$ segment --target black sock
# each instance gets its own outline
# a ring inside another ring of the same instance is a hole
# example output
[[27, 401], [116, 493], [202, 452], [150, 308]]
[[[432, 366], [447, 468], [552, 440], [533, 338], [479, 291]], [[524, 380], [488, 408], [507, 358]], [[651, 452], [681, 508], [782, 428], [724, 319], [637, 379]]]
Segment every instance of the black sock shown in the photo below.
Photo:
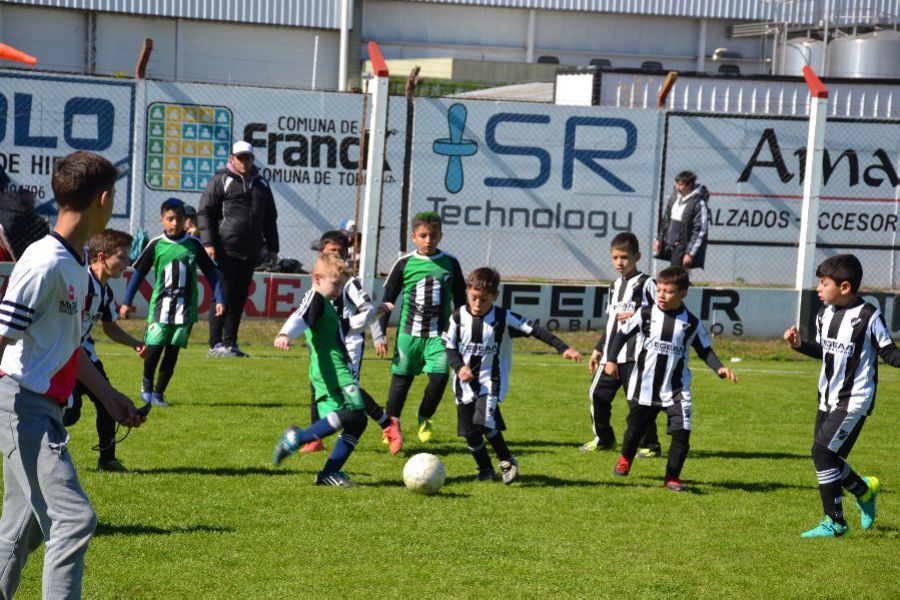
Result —
[[150, 392], [153, 391], [153, 383], [155, 376], [157, 367], [162, 356], [165, 346], [163, 345], [148, 345], [146, 356], [144, 362], [142, 387], [142, 391]]
[[469, 447], [478, 466], [479, 471], [484, 472], [493, 470], [493, 466], [491, 461], [484, 441], [481, 441], [477, 447]]
[[846, 524], [843, 513], [842, 494], [842, 486], [840, 480], [834, 482], [819, 485], [819, 489], [825, 514], [831, 518], [835, 523], [842, 524]]
[[180, 348], [172, 345], [167, 345], [165, 348], [165, 353], [160, 365], [156, 385], [155, 383], [154, 391], [159, 394], [164, 394], [167, 387], [174, 373], [175, 364], [176, 364]]
[[419, 419], [431, 419], [435, 413], [443, 396], [449, 377], [446, 373], [427, 373], [428, 381], [419, 410]]
[[868, 492], [868, 486], [865, 482], [851, 467], [846, 461], [842, 461], [841, 479], [841, 485], [857, 498], [860, 498]]
[[672, 433], [672, 441], [670, 445], [667, 463], [666, 472], [667, 477], [676, 479], [680, 479], [680, 475], [688, 454], [689, 448], [690, 431], [684, 430], [679, 430]]
[[383, 428], [388, 424], [388, 417], [380, 405], [377, 404], [370, 394], [361, 389], [360, 391], [363, 399], [366, 414], [380, 426]]
[[386, 409], [388, 415], [392, 417], [400, 418], [409, 390], [414, 380], [414, 376], [405, 376], [393, 375], [392, 377]]
[[487, 433], [486, 436], [500, 461], [510, 461], [512, 457], [511, 453], [506, 443], [501, 431], [495, 429]]

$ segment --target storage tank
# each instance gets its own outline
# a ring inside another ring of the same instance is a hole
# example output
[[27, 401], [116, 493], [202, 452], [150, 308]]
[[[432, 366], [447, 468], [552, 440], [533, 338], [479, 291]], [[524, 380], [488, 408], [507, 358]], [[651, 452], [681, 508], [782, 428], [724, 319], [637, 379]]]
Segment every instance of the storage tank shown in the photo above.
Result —
[[789, 76], [803, 76], [802, 67], [809, 65], [816, 71], [821, 70], [823, 55], [825, 48], [824, 42], [806, 37], [799, 37], [789, 40], [785, 46], [781, 74]]
[[900, 78], [900, 33], [889, 30], [868, 33], [860, 36], [837, 39], [831, 42], [828, 47], [829, 59], [829, 75], [833, 77], [860, 78], [882, 78], [891, 79]]

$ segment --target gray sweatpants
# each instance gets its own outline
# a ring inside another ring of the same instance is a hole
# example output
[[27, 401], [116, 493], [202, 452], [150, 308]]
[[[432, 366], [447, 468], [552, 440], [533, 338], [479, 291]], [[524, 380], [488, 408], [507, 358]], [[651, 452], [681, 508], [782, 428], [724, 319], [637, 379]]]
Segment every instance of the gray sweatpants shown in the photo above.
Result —
[[3, 472], [4, 492], [2, 512], [0, 516], [0, 598], [7, 600], [12, 598], [19, 584], [21, 573], [29, 554], [44, 541], [45, 547], [42, 593], [44, 599], [80, 598], [85, 554], [97, 523], [96, 516], [82, 487], [67, 447], [68, 435], [62, 423], [62, 407], [50, 398], [21, 388], [9, 376], [0, 378], [0, 447], [3, 453]]

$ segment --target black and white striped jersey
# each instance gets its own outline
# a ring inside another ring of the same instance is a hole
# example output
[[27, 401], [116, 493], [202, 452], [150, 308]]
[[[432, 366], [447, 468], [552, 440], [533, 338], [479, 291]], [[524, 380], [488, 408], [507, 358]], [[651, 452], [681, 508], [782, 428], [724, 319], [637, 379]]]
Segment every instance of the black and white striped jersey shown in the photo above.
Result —
[[[342, 327], [344, 327], [344, 342], [355, 371], [358, 376], [365, 340], [365, 330], [350, 331], [350, 324], [352, 319], [362, 313], [367, 313], [375, 309], [368, 295], [364, 290], [359, 276], [352, 276], [344, 286], [343, 293], [334, 302], [335, 308], [342, 319]], [[375, 321], [369, 326], [375, 343], [385, 343], [385, 337], [384, 332], [379, 321]]]
[[816, 342], [821, 346], [822, 366], [819, 381], [819, 410], [829, 412], [833, 410], [870, 414], [874, 406], [877, 383], [877, 357], [880, 351], [893, 347], [894, 343], [879, 309], [871, 304], [860, 299], [847, 307], [825, 306], [819, 312], [816, 319]]
[[634, 369], [629, 383], [628, 398], [642, 405], [659, 405], [666, 407], [678, 402], [689, 404], [692, 399], [690, 389], [692, 375], [689, 366], [689, 351], [692, 346], [701, 358], [715, 371], [723, 366], [712, 350], [712, 343], [700, 320], [683, 307], [672, 311], [665, 311], [655, 305], [643, 308], [621, 325], [620, 332], [611, 343], [611, 351], [619, 351], [632, 336], [637, 339], [638, 351]]
[[[503, 401], [508, 391], [512, 360], [512, 350], [511, 337], [533, 336], [556, 348], [558, 352], [563, 353], [569, 348], [564, 342], [545, 328], [505, 308], [495, 305], [483, 316], [473, 316], [466, 305], [452, 314], [447, 331], [442, 336], [449, 360], [453, 369], [453, 388], [457, 404], [469, 404], [482, 395], [488, 395]], [[475, 377], [470, 382], [462, 382], [458, 377], [458, 370], [467, 365]]]
[[[629, 278], [621, 277], [610, 284], [607, 307], [607, 321], [605, 333], [598, 343], [595, 349], [602, 352], [601, 367], [608, 359], [610, 341], [614, 338], [620, 327], [620, 323], [617, 317], [621, 313], [633, 313], [644, 307], [653, 305], [656, 301], [656, 282], [648, 275], [638, 271]], [[637, 338], [632, 336], [615, 358], [616, 363], [635, 362], [637, 353]]]
[[88, 289], [82, 314], [81, 337], [81, 348], [85, 352], [92, 362], [96, 363], [99, 359], [96, 353], [92, 333], [93, 327], [98, 321], [113, 322], [117, 319], [118, 306], [114, 298], [113, 292], [108, 283], [101, 283], [88, 266]]

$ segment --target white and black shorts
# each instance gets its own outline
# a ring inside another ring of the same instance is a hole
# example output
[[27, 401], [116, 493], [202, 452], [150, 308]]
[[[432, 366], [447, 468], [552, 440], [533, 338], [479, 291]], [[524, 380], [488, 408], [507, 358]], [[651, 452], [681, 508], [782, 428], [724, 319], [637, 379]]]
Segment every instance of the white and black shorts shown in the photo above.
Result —
[[865, 413], [849, 413], [845, 411], [835, 410], [828, 412], [818, 410], [816, 419], [814, 435], [814, 443], [825, 447], [829, 450], [836, 453], [843, 458], [847, 457], [852, 449], [860, 433], [866, 418]]
[[471, 403], [457, 405], [458, 421], [458, 436], [463, 437], [468, 437], [475, 434], [485, 433], [491, 430], [497, 430], [502, 431], [506, 429], [500, 410], [497, 397], [486, 395], [480, 395]]

